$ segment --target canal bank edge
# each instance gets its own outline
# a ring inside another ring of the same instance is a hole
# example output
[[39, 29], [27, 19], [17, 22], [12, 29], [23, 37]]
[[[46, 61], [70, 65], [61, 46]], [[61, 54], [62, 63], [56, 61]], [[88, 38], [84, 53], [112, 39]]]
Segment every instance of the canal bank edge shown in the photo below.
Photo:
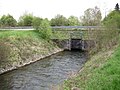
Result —
[[8, 38], [10, 39], [6, 38], [8, 39], [1, 40], [0, 44], [2, 48], [0, 51], [2, 55], [0, 55], [2, 57], [0, 57], [2, 64], [1, 62], [0, 69], [0, 74], [2, 74], [11, 70], [18, 69], [16, 68], [21, 67], [32, 63], [49, 56], [56, 53], [63, 51], [63, 49], [59, 48], [56, 44], [51, 41], [47, 41], [43, 39], [36, 39], [32, 40], [31, 38], [21, 38], [23, 39], [17, 38]]
[[[97, 77], [94, 77], [95, 73], [96, 75], [99, 73], [97, 73], [99, 69], [99, 72], [102, 72], [101, 68], [105, 67], [106, 69], [109, 67], [106, 67], [107, 63], [109, 63], [111, 58], [115, 57], [116, 50], [120, 47], [117, 44], [115, 47], [114, 45], [111, 49], [107, 50], [100, 51], [97, 53], [91, 56], [90, 60], [89, 58], [88, 60], [83, 67], [76, 75], [77, 76], [74, 76], [68, 79], [64, 82], [62, 86], [59, 87], [65, 87], [61, 89], [66, 90], [71, 90], [71, 88], [76, 87], [81, 90], [86, 90], [90, 89], [92, 90], [96, 90], [100, 89], [101, 90], [99, 87], [99, 86], [103, 87], [103, 85], [101, 84], [105, 83], [103, 84], [107, 83], [106, 85], [108, 84], [106, 80], [106, 83], [105, 81], [101, 82], [103, 83], [96, 81], [99, 80], [99, 78], [101, 79], [100, 81], [102, 81], [102, 79], [101, 78], [103, 77], [99, 76], [101, 77], [95, 76]], [[96, 85], [95, 87], [99, 89], [93, 89], [94, 85]], [[92, 86], [88, 88], [88, 84]], [[97, 80], [94, 81], [94, 78], [97, 79]], [[100, 75], [104, 75], [105, 74], [98, 74]], [[110, 73], [108, 76], [109, 78]], [[104, 78], [106, 78], [105, 76]], [[92, 82], [92, 84], [90, 83]], [[90, 81], [91, 79], [91, 82]]]

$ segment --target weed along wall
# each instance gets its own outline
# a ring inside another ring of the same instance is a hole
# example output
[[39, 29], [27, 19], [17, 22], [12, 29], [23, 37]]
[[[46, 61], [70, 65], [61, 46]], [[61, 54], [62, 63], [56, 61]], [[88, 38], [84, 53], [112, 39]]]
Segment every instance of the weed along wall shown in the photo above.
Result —
[[55, 53], [62, 51], [63, 50], [59, 48], [56, 44], [49, 40], [49, 41], [43, 39], [39, 37], [39, 33], [38, 33], [35, 31], [0, 31], [0, 74], [10, 70], [15, 69], [18, 67], [20, 67], [31, 63], [41, 59], [45, 57], [49, 56]]

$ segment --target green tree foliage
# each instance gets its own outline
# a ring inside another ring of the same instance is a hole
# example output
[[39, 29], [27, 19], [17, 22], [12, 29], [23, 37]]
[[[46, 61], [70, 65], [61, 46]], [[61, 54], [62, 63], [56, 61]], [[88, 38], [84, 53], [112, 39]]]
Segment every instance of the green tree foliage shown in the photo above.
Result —
[[68, 25], [71, 26], [76, 26], [80, 25], [80, 23], [77, 17], [73, 16], [70, 16], [68, 19]]
[[67, 18], [62, 15], [58, 14], [58, 15], [51, 19], [51, 26], [68, 26], [68, 20], [66, 19]]
[[2, 27], [2, 23], [0, 18], [0, 27]]
[[7, 15], [3, 15], [0, 20], [1, 26], [4, 26], [2, 27], [7, 26], [16, 26], [17, 22], [13, 17], [13, 16], [9, 14]]
[[104, 18], [103, 23], [105, 26], [112, 27], [120, 28], [120, 12], [118, 2], [115, 7], [115, 10], [112, 11]]
[[52, 30], [49, 22], [48, 19], [43, 19], [45, 20], [42, 20], [40, 25], [39, 26], [39, 32], [41, 37], [45, 39], [50, 39], [50, 38], [52, 35]]
[[33, 17], [33, 15], [29, 13], [25, 13], [25, 15], [24, 13], [22, 17], [21, 15], [18, 21], [18, 25], [21, 26], [32, 26], [33, 22], [34, 15]]
[[104, 18], [103, 23], [105, 26], [111, 27], [115, 27], [120, 28], [120, 12], [119, 12], [115, 10], [111, 12], [107, 15], [108, 16]]
[[84, 16], [81, 17], [81, 21], [84, 26], [96, 26], [101, 24], [101, 20], [102, 18], [100, 9], [96, 6], [95, 8], [91, 8], [87, 9], [84, 13]]
[[37, 31], [39, 29], [39, 25], [40, 25], [43, 19], [39, 17], [34, 17], [33, 20], [33, 26]]

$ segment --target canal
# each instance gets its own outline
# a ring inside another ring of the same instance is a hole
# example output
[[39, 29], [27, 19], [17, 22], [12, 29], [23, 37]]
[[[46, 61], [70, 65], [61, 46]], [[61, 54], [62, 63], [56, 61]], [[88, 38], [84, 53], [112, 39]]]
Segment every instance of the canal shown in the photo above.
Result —
[[65, 52], [61, 52], [46, 58], [38, 61], [32, 64], [19, 68], [16, 70], [11, 71], [4, 74], [0, 75], [0, 90], [51, 90], [51, 87], [57, 85], [61, 84], [63, 81], [70, 77], [73, 73], [77, 73], [82, 67], [86, 61], [86, 56], [84, 52], [76, 51], [63, 51]]

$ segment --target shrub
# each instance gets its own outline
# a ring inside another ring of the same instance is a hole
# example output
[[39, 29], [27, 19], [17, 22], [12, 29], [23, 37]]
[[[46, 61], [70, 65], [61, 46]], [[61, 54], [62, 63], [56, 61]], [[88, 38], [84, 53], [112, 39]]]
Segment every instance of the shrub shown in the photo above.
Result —
[[42, 20], [41, 24], [39, 26], [39, 30], [40, 36], [44, 39], [50, 39], [50, 38], [52, 35], [52, 31], [49, 21], [47, 19], [43, 19], [45, 20]]

